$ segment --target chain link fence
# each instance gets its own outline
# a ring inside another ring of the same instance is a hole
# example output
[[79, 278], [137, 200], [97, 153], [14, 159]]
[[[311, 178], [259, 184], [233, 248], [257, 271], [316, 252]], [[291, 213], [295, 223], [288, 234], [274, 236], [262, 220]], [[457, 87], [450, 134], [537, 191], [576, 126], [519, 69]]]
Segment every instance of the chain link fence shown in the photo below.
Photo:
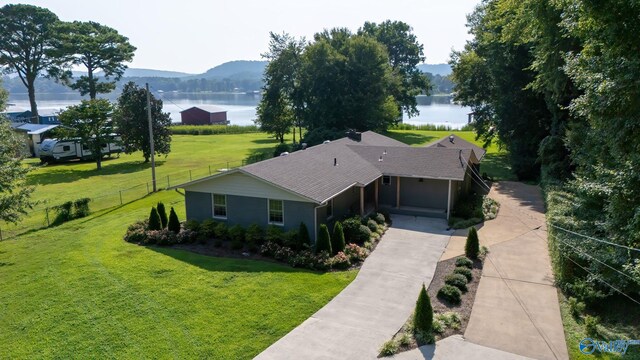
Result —
[[[55, 209], [67, 201], [74, 201], [80, 198], [90, 198], [89, 207], [92, 213], [124, 205], [130, 202], [141, 199], [153, 192], [152, 180], [126, 188], [118, 189], [106, 194], [92, 197], [79, 194], [74, 198], [54, 203], [41, 203], [28, 210], [26, 216], [17, 224], [0, 222], [0, 241], [33, 231], [53, 226], [55, 222], [56, 213]], [[169, 173], [157, 173], [156, 180], [158, 191], [167, 189], [171, 187], [243, 166], [248, 163], [261, 160], [267, 156], [241, 161], [232, 161], [208, 165], [203, 167]]]

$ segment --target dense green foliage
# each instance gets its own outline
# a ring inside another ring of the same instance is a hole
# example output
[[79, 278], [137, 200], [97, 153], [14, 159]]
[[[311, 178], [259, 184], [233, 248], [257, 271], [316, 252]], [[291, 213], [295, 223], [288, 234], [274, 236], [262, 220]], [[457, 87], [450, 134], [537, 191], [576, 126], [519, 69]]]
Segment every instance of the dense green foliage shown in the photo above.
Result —
[[312, 244], [311, 243], [309, 232], [307, 227], [305, 223], [301, 222], [299, 226], [298, 235], [298, 241], [301, 248], [308, 247]]
[[161, 230], [162, 228], [161, 218], [160, 217], [156, 207], [152, 207], [150, 211], [148, 222], [148, 230]]
[[100, 170], [102, 166], [102, 150], [105, 145], [111, 141], [111, 136], [114, 131], [113, 123], [110, 117], [113, 109], [112, 104], [106, 99], [84, 100], [78, 105], [70, 106], [58, 116], [60, 122], [64, 127], [67, 136], [79, 138], [83, 145], [86, 145], [96, 163], [97, 169]]
[[331, 239], [331, 241], [333, 256], [339, 252], [343, 252], [346, 245], [345, 240], [345, 236], [343, 231], [342, 224], [338, 221], [336, 221]]
[[120, 34], [113, 28], [91, 21], [85, 22], [76, 21], [59, 24], [57, 31], [57, 56], [66, 61], [69, 66], [80, 66], [87, 70], [87, 74], [81, 76], [74, 82], [67, 72], [63, 78], [63, 82], [68, 84], [73, 89], [79, 91], [81, 95], [89, 95], [90, 99], [95, 99], [97, 94], [112, 92], [115, 88], [115, 83], [123, 74], [127, 66], [123, 63], [132, 61], [136, 48], [128, 43], [128, 38]]
[[181, 228], [179, 219], [173, 207], [171, 207], [167, 228], [170, 231], [176, 234], [178, 234], [179, 233]]
[[476, 228], [472, 226], [469, 229], [468, 234], [465, 245], [465, 254], [467, 258], [473, 259], [477, 259], [479, 252], [479, 240]]
[[433, 320], [433, 311], [430, 299], [428, 295], [424, 284], [423, 284], [418, 297], [414, 313], [414, 324], [415, 330], [420, 332], [427, 333], [431, 331]]
[[160, 217], [161, 223], [162, 228], [166, 228], [168, 224], [168, 218], [166, 210], [164, 203], [160, 202], [158, 202], [156, 208]]
[[[149, 134], [149, 125], [147, 109], [147, 93], [146, 89], [136, 86], [132, 81], [125, 85], [121, 94], [118, 98], [116, 108], [113, 115], [113, 119], [117, 127], [127, 154], [141, 150], [146, 163], [151, 158], [151, 152]], [[161, 154], [166, 155], [170, 153], [171, 149], [171, 119], [169, 113], [162, 112], [163, 103], [161, 99], [156, 99], [153, 94], [149, 94], [151, 105], [151, 113], [154, 149], [154, 154]]]
[[462, 295], [460, 289], [454, 286], [446, 284], [440, 289], [437, 294], [438, 298], [449, 302], [453, 304], [459, 304], [461, 301], [461, 297]]
[[256, 133], [260, 132], [259, 128], [254, 125], [187, 125], [171, 124], [170, 131], [173, 135], [179, 134], [180, 135], [206, 135], [229, 134], [239, 134]]
[[467, 277], [461, 274], [455, 273], [454, 273], [447, 275], [445, 278], [445, 284], [457, 287], [460, 291], [465, 292], [467, 291], [467, 281], [468, 283]]
[[331, 255], [332, 251], [331, 242], [329, 231], [325, 224], [321, 224], [319, 227], [317, 240], [316, 241], [315, 252], [317, 253], [326, 252]]
[[637, 298], [640, 291], [640, 256], [638, 251], [599, 242], [567, 231], [572, 231], [636, 249], [640, 248], [640, 139], [640, 45], [636, 35], [640, 30], [640, 8], [636, 2], [611, 0], [526, 1], [485, 0], [469, 18], [469, 28], [474, 37], [461, 52], [455, 53], [452, 61], [457, 100], [474, 108], [475, 128], [485, 141], [497, 140], [509, 150], [513, 170], [522, 179], [541, 178], [546, 189], [551, 250], [557, 280], [562, 288], [573, 296], [588, 303], [617, 292], [614, 288]]

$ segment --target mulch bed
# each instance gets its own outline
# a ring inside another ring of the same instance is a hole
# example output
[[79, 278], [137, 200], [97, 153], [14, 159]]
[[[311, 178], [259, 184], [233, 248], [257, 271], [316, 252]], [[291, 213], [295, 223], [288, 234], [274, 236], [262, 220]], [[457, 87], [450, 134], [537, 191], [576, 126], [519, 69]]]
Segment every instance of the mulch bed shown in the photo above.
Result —
[[448, 275], [452, 273], [455, 268], [456, 257], [451, 259], [438, 262], [432, 281], [427, 290], [430, 298], [434, 313], [443, 313], [453, 311], [460, 315], [461, 323], [460, 329], [455, 330], [448, 327], [443, 334], [436, 335], [436, 340], [442, 339], [455, 334], [464, 334], [467, 325], [470, 317], [477, 290], [482, 272], [482, 261], [478, 260], [474, 261], [474, 265], [472, 270], [473, 278], [467, 285], [468, 291], [462, 294], [460, 305], [450, 303], [437, 297], [437, 293], [444, 284], [444, 278]]

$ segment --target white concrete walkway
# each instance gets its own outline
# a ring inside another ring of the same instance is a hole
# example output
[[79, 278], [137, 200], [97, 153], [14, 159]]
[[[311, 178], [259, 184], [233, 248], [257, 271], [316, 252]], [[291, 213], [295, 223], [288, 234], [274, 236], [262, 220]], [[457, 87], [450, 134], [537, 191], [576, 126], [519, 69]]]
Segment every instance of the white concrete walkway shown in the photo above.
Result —
[[409, 351], [401, 353], [389, 358], [393, 360], [422, 360], [426, 359], [441, 360], [476, 359], [499, 360], [526, 360], [530, 358], [479, 345], [464, 340], [462, 336], [458, 335], [454, 335], [438, 341], [435, 345], [428, 345]]
[[413, 311], [420, 287], [424, 282], [428, 287], [438, 262], [450, 237], [451, 232], [445, 230], [447, 226], [445, 220], [404, 216], [392, 216], [393, 226], [389, 229], [376, 249], [365, 262], [356, 279], [329, 303], [292, 331], [256, 357], [258, 359], [375, 359], [382, 344], [393, 336], [401, 327]]

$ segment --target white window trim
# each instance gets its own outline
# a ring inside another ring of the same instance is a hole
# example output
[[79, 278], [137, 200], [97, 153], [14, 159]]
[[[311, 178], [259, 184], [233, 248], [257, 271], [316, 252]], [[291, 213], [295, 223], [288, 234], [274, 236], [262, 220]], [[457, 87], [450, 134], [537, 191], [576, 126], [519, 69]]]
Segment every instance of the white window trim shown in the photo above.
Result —
[[327, 220], [330, 220], [334, 218], [335, 211], [334, 206], [334, 200], [333, 198], [329, 200], [328, 199], [327, 206], [326, 204], [328, 210], [330, 204], [332, 212], [331, 215], [327, 215]]
[[[267, 199], [267, 221], [269, 225], [284, 226], [285, 221], [285, 217], [284, 200], [274, 199]], [[280, 201], [282, 204], [282, 222], [272, 222], [270, 218], [270, 201]]]
[[[391, 176], [385, 175], [383, 175], [382, 180], [382, 185], [386, 186], [390, 186], [391, 184]], [[388, 178], [389, 179], [388, 183], [385, 183], [385, 178]]]
[[[218, 219], [222, 219], [226, 220], [228, 216], [228, 206], [227, 195], [225, 194], [219, 194], [213, 193], [211, 194], [212, 206], [212, 218]], [[227, 215], [227, 216], [216, 216], [215, 213], [215, 195], [219, 195], [224, 196], [225, 200], [225, 212]]]

